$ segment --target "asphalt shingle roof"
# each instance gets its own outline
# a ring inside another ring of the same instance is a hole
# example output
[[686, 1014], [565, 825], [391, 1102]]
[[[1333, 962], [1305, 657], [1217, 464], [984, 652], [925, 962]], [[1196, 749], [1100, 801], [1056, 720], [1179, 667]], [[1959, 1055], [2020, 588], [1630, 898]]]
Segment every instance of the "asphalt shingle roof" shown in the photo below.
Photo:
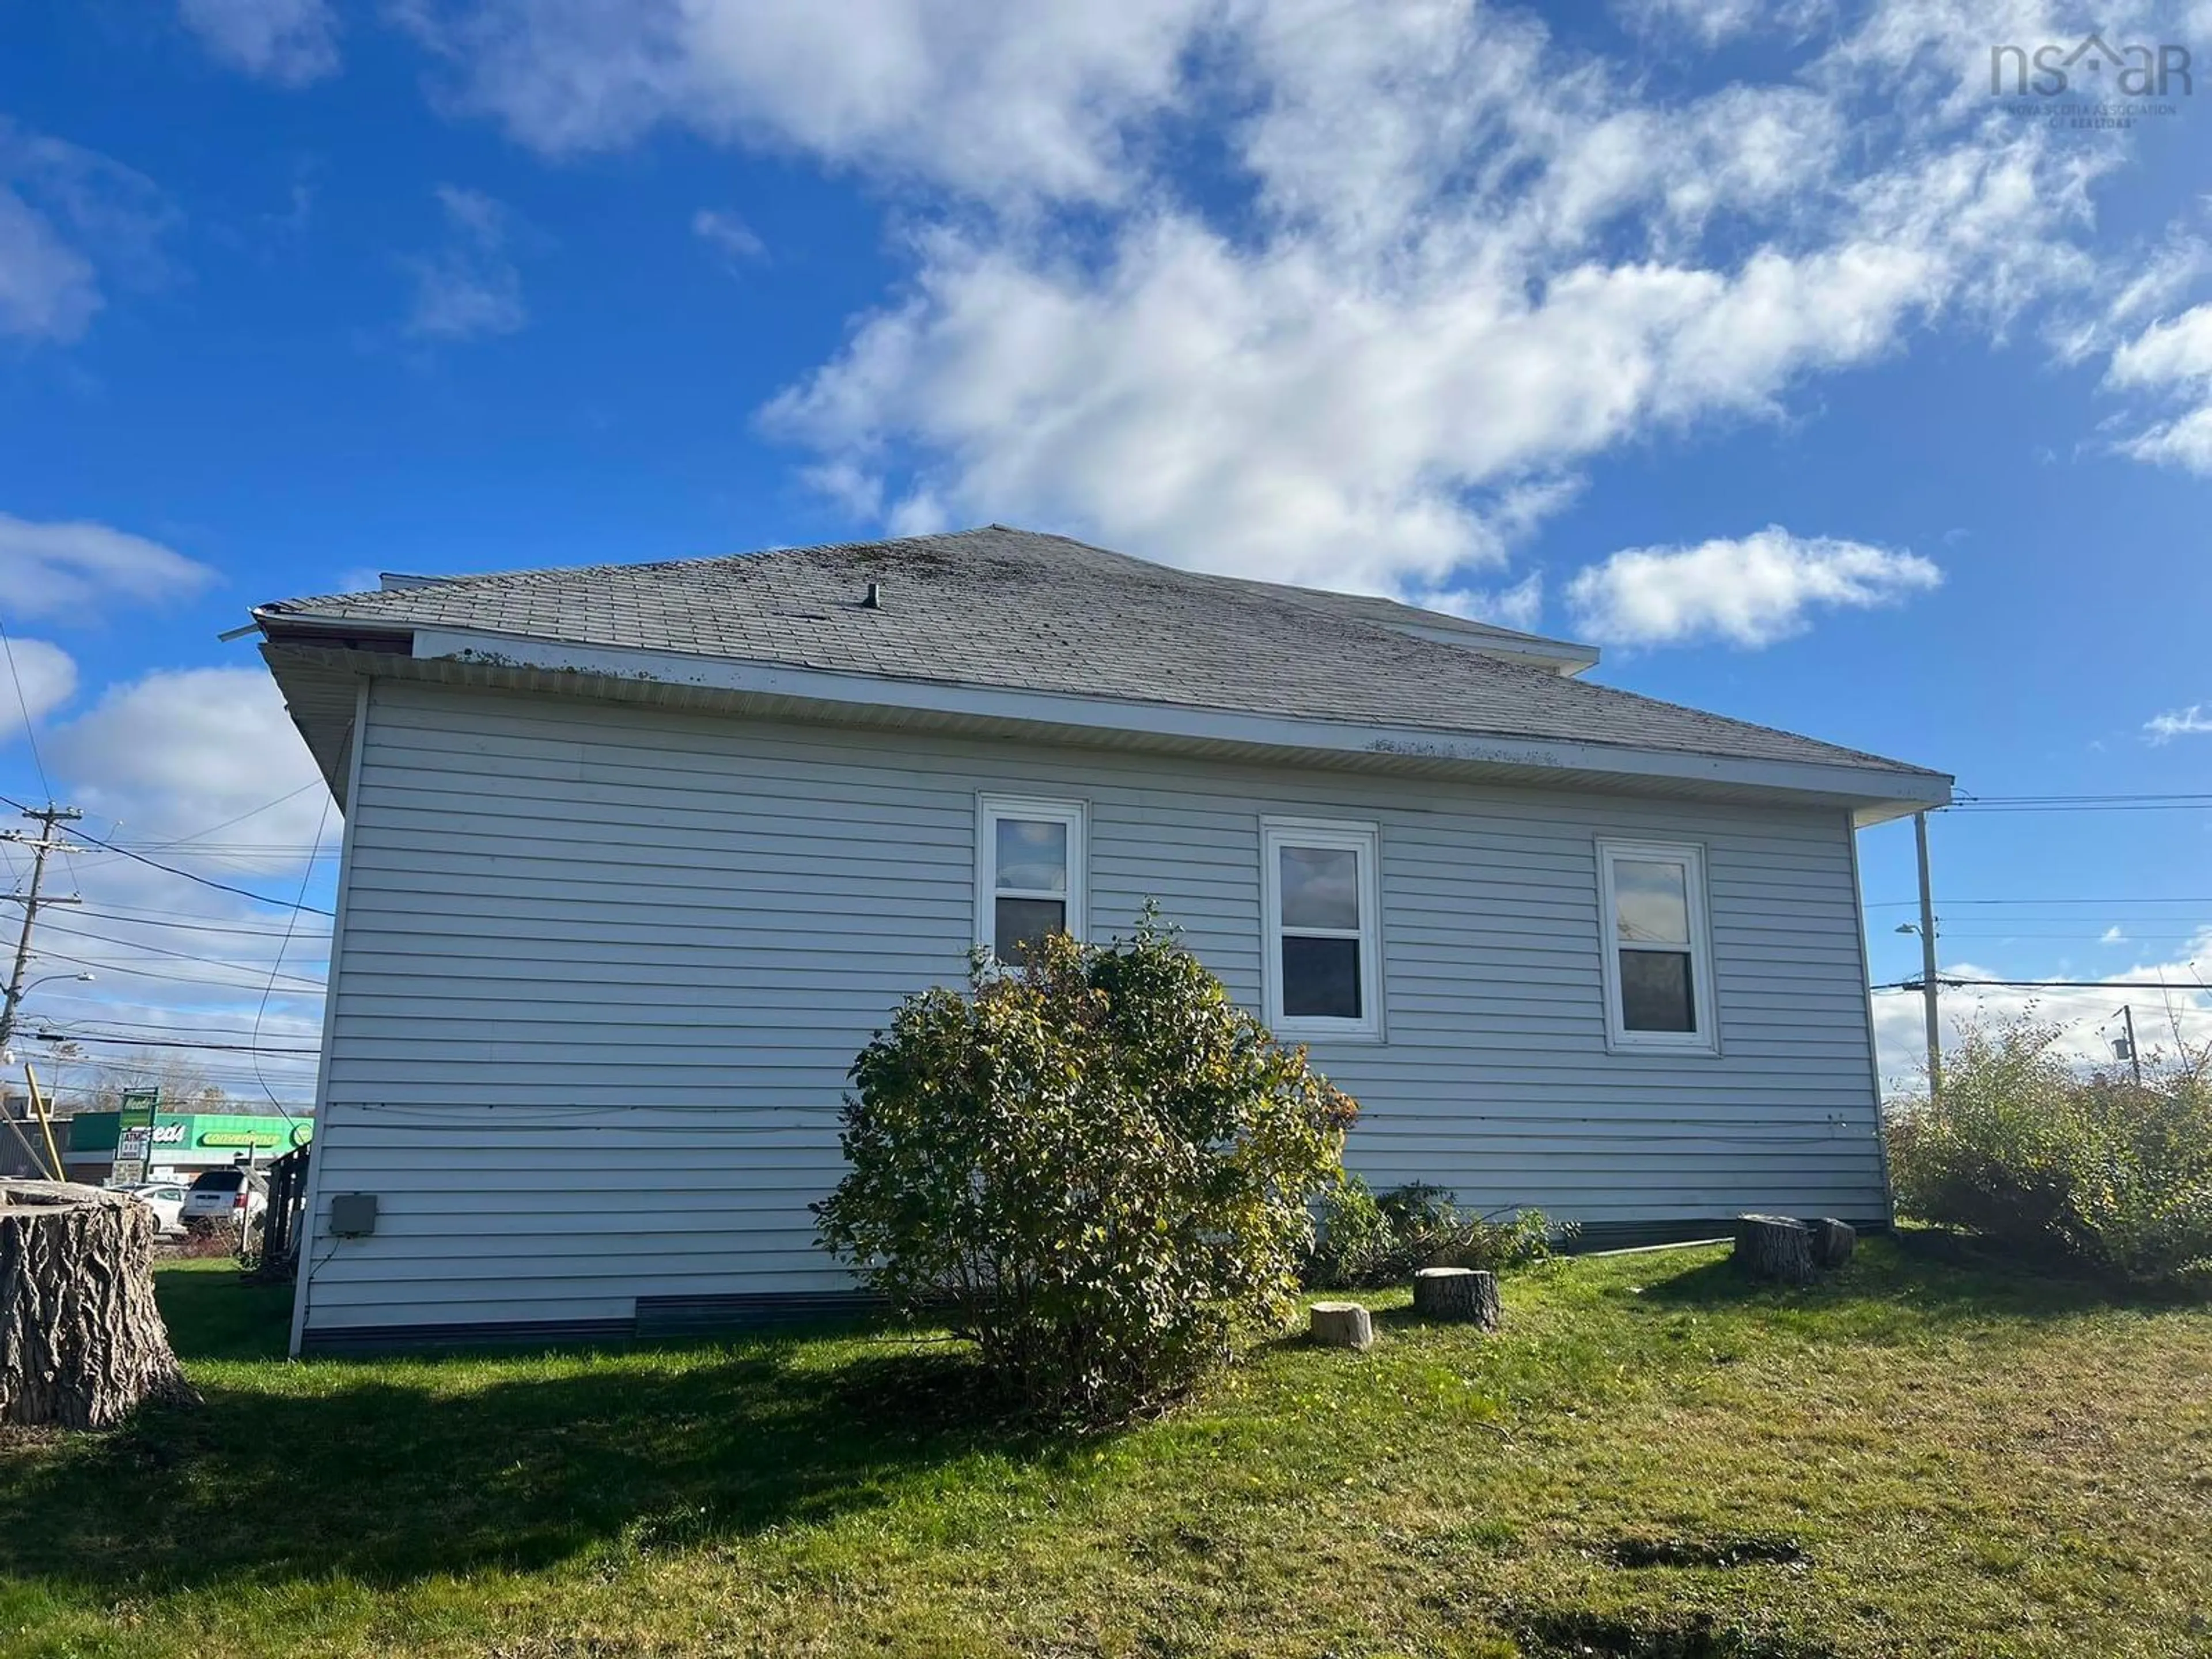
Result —
[[[392, 628], [434, 627], [609, 647], [633, 647], [887, 677], [1518, 738], [1607, 744], [1736, 758], [1802, 762], [1920, 773], [1923, 769], [1642, 696], [1401, 630], [1407, 623], [1471, 636], [1534, 637], [1376, 599], [1187, 572], [1056, 537], [994, 526], [957, 533], [658, 563], [542, 569], [456, 578], [387, 591], [278, 601], [256, 613], [274, 626], [288, 616]], [[870, 581], [881, 584], [880, 609], [860, 603]]]

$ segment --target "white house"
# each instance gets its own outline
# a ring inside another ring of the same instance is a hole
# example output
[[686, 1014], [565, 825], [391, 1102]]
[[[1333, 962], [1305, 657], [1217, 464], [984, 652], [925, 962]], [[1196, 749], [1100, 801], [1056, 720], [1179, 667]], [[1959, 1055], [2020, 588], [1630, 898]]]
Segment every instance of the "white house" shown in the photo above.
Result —
[[1478, 1207], [1536, 1206], [1599, 1231], [1683, 1227], [1755, 1207], [1878, 1221], [1887, 1213], [1853, 828], [1948, 799], [1944, 775], [1586, 683], [1595, 651], [1387, 602], [1181, 572], [1060, 538], [994, 527], [958, 534], [677, 562], [434, 579], [258, 608], [264, 655], [345, 816], [295, 1346], [618, 1333], [826, 1304], [850, 1282], [815, 1243], [807, 1205], [837, 1179], [836, 1117], [849, 1061], [902, 996], [963, 975], [968, 950], [1054, 925], [1103, 939], [1154, 898], [1226, 985], [1364, 1104], [1347, 1159], [1377, 1184], [1431, 1181]]

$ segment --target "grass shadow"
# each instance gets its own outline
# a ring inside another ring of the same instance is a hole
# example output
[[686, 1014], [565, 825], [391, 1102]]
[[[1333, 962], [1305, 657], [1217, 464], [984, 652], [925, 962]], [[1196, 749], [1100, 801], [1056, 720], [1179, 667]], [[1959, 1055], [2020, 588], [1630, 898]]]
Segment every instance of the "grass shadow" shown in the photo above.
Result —
[[896, 1336], [788, 1332], [726, 1345], [679, 1344], [548, 1359], [504, 1352], [495, 1367], [461, 1356], [403, 1361], [332, 1360], [229, 1368], [198, 1362], [282, 1356], [287, 1298], [222, 1274], [162, 1274], [164, 1313], [206, 1401], [199, 1410], [149, 1409], [114, 1433], [64, 1437], [0, 1453], [0, 1577], [76, 1583], [107, 1594], [343, 1576], [379, 1586], [489, 1567], [538, 1570], [594, 1547], [738, 1537], [893, 1501], [928, 1471], [981, 1453], [1051, 1462], [1068, 1443], [1006, 1411], [972, 1359]]

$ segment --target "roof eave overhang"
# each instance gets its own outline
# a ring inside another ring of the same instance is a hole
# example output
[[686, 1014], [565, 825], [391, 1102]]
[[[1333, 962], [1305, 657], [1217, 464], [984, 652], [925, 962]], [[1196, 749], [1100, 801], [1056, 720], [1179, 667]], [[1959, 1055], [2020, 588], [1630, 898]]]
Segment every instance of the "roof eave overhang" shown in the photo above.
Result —
[[[397, 633], [348, 621], [256, 613], [271, 639], [267, 655], [280, 681], [343, 672], [783, 719], [1037, 738], [1091, 746], [1152, 750], [1243, 761], [1461, 775], [1507, 783], [1737, 799], [1847, 808], [1863, 825], [1948, 804], [1952, 780], [1938, 774], [1862, 766], [1752, 759], [1605, 744], [1493, 736], [887, 677], [653, 650], [599, 647], [477, 631], [416, 627], [404, 652]], [[319, 744], [289, 684], [295, 717], [319, 757], [339, 748], [326, 737]]]

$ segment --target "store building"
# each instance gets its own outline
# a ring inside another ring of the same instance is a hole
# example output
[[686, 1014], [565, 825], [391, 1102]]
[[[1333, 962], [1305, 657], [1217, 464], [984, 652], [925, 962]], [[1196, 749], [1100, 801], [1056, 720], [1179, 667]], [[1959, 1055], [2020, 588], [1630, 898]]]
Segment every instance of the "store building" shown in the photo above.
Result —
[[[304, 1114], [290, 1119], [267, 1114], [159, 1112], [154, 1117], [145, 1179], [188, 1181], [203, 1170], [248, 1162], [261, 1165], [310, 1139], [314, 1121]], [[92, 1184], [105, 1182], [112, 1172], [121, 1137], [119, 1112], [78, 1113], [70, 1121], [64, 1162], [70, 1179]]]

